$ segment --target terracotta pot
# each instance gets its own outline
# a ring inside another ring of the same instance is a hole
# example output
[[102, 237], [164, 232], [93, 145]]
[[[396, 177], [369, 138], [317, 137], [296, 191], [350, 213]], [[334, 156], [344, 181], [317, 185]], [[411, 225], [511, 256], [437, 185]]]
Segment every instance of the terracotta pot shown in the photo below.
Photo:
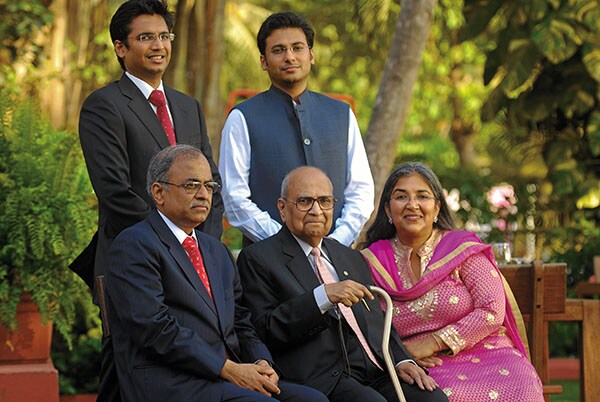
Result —
[[10, 332], [5, 328], [0, 325], [0, 364], [11, 364], [24, 362], [28, 363], [45, 362], [49, 360], [52, 331], [52, 323], [48, 322], [46, 325], [42, 325], [39, 311], [36, 304], [32, 300], [30, 295], [23, 295], [17, 309], [17, 327], [14, 332]]

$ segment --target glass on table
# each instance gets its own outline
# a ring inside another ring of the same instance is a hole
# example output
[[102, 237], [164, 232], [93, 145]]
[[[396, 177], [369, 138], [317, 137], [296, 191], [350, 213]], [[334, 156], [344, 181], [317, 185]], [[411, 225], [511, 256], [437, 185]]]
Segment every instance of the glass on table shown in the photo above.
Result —
[[508, 264], [511, 260], [511, 253], [510, 244], [506, 242], [501, 242], [497, 243], [491, 243], [491, 245], [496, 261], [499, 265]]

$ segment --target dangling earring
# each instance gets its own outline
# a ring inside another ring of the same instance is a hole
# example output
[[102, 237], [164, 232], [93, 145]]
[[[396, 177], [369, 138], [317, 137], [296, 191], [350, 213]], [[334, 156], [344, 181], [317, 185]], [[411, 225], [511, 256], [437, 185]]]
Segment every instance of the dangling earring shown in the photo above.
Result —
[[393, 221], [391, 217], [388, 217], [388, 222], [389, 224], [393, 224]]
[[438, 216], [436, 216], [433, 221], [435, 223], [439, 222], [438, 221]]

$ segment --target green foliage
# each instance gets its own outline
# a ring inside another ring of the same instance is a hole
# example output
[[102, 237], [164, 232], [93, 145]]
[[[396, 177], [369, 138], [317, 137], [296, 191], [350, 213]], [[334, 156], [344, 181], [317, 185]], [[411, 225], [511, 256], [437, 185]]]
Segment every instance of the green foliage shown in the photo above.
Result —
[[79, 147], [74, 134], [55, 130], [42, 118], [39, 109], [31, 102], [13, 103], [11, 97], [2, 91], [0, 109], [1, 126], [0, 131], [0, 202], [3, 206], [0, 213], [0, 322], [13, 330], [16, 324], [15, 317], [16, 306], [22, 293], [29, 293], [37, 304], [44, 319], [52, 319], [58, 332], [70, 342], [70, 326], [74, 319], [76, 305], [89, 297], [86, 287], [80, 279], [68, 269], [68, 265], [89, 239], [95, 218], [95, 211], [90, 207], [93, 196]]
[[98, 376], [100, 367], [102, 336], [101, 323], [98, 312], [98, 307], [93, 304], [90, 297], [85, 303], [76, 309], [76, 317], [71, 332], [73, 340], [72, 347], [60, 337], [54, 336], [52, 340], [51, 357], [55, 366], [60, 373], [59, 382], [60, 394], [96, 393], [98, 388]]
[[14, 0], [8, 1], [4, 0], [0, 0], [0, 14], [2, 17], [0, 20], [0, 36], [3, 40], [12, 41], [29, 36], [41, 27], [52, 21], [53, 17], [49, 9], [38, 1], [34, 0]]
[[[0, 44], [0, 86], [6, 87], [6, 83], [14, 80], [15, 70], [11, 64], [18, 59], [24, 58], [35, 59], [43, 52], [42, 46], [35, 42], [34, 38], [40, 31], [42, 27], [52, 22], [53, 16], [50, 10], [37, 0], [14, 0], [12, 1], [0, 0]], [[12, 87], [13, 92], [17, 92], [17, 87]]]
[[568, 286], [571, 287], [583, 280], [587, 280], [590, 276], [594, 274], [593, 261], [594, 256], [599, 255], [600, 245], [600, 228], [595, 225], [593, 221], [586, 216], [584, 212], [580, 212], [574, 216], [572, 220], [563, 223], [562, 228], [547, 232], [547, 237], [550, 239], [548, 252], [551, 256], [550, 261], [567, 262], [568, 272]]
[[[465, 0], [465, 15], [467, 22], [461, 32], [461, 39], [475, 38], [497, 44], [486, 51], [485, 81], [491, 92], [482, 109], [482, 120], [492, 123], [495, 132], [489, 144], [489, 153], [494, 156], [491, 166], [492, 170], [504, 169], [537, 186], [535, 205], [536, 229], [545, 241], [543, 254], [546, 258], [569, 259], [569, 250], [574, 253], [594, 246], [597, 233], [591, 234], [588, 228], [597, 226], [600, 215], [600, 137], [599, 133], [600, 81], [600, 3], [596, 0], [577, 0], [561, 1], [533, 0], [526, 2], [515, 0], [499, 1]], [[571, 281], [580, 278], [579, 274], [571, 272]]]

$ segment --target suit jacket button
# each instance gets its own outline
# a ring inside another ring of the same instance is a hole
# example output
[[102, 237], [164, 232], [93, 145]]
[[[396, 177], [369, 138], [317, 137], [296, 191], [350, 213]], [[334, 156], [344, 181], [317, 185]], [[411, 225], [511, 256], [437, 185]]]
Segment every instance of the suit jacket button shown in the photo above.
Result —
[[336, 370], [337, 371], [332, 372], [332, 376], [339, 376], [340, 372]]

